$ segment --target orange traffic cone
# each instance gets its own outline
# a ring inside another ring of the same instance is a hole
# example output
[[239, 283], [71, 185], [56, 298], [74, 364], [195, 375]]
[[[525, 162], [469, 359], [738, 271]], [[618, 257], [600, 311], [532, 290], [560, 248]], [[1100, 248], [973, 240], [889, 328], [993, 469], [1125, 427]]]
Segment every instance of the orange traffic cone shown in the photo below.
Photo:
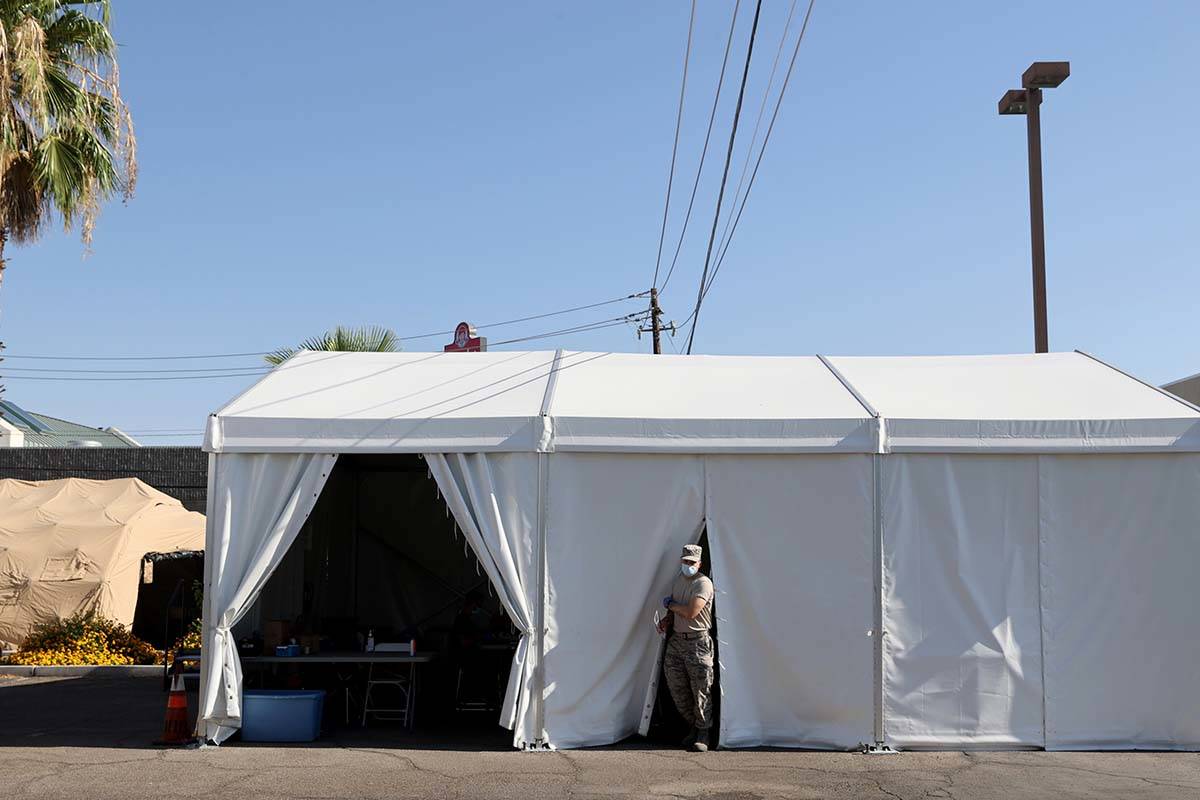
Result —
[[177, 663], [174, 670], [167, 704], [163, 737], [156, 743], [166, 745], [180, 745], [190, 743], [193, 738], [188, 728], [187, 698], [180, 667]]

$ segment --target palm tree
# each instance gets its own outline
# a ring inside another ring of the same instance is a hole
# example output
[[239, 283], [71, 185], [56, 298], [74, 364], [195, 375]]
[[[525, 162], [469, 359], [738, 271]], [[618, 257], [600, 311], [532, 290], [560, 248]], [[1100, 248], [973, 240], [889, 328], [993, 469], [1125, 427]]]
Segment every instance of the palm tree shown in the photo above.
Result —
[[297, 348], [283, 348], [266, 355], [265, 359], [269, 364], [278, 365], [290, 358], [299, 350], [338, 352], [396, 352], [400, 350], [399, 338], [392, 330], [379, 326], [373, 326], [358, 328], [346, 328], [338, 325], [334, 330], [306, 340]]
[[89, 246], [100, 206], [115, 194], [131, 198], [136, 178], [136, 149], [131, 115], [120, 94], [115, 42], [110, 32], [110, 0], [0, 0], [0, 249], [0, 279], [5, 266], [4, 247], [9, 240], [20, 243], [35, 240], [48, 222], [57, 217], [68, 231], [78, 224], [85, 247]]

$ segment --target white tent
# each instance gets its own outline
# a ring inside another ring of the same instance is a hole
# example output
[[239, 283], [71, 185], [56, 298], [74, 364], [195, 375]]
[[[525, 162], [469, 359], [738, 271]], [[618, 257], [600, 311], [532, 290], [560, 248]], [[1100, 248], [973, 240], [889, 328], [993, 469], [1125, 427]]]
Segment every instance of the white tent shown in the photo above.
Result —
[[1084, 354], [905, 358], [651, 356], [557, 351], [456, 354], [301, 353], [210, 417], [206, 445], [211, 455], [206, 573], [205, 659], [198, 734], [219, 742], [240, 726], [241, 671], [231, 634], [294, 539], [339, 454], [421, 453], [516, 626], [523, 630], [502, 718], [519, 745], [585, 746], [617, 741], [645, 725], [660, 644], [650, 622], [681, 546], [708, 530], [719, 624], [722, 745], [845, 748], [873, 742], [901, 747], [1200, 748], [1200, 698], [1191, 685], [1200, 650], [1196, 603], [1200, 596], [1200, 410]]

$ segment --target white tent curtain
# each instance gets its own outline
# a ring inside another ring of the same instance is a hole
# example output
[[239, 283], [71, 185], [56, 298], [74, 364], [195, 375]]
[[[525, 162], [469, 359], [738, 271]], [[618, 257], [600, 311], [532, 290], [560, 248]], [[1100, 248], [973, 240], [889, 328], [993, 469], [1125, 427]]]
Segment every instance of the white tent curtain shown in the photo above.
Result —
[[873, 643], [868, 633], [873, 623], [873, 467], [870, 455], [829, 455], [821, 456], [719, 456], [707, 458], [707, 521], [715, 588], [721, 687], [720, 744], [731, 747], [772, 746], [848, 749], [873, 740]]
[[[875, 489], [871, 455], [684, 455], [487, 453], [426, 455], [433, 475], [515, 625], [523, 632], [502, 715], [518, 746], [546, 739], [561, 747], [606, 744], [636, 731], [659, 648], [652, 617], [674, 572], [678, 547], [696, 537], [707, 517], [719, 617], [722, 745], [846, 748], [874, 740], [873, 628], [875, 573], [872, 558]], [[1200, 749], [1200, 694], [1191, 691], [1200, 645], [1194, 610], [1200, 549], [1200, 454], [1105, 455], [886, 454], [882, 460], [883, 727], [885, 741], [898, 746], [1045, 746], [1051, 749], [1110, 748]], [[230, 627], [247, 612], [311, 511], [337, 456], [311, 454], [219, 455], [210, 457], [204, 644], [198, 734], [218, 743], [239, 728], [242, 675]], [[537, 703], [538, 620], [544, 609], [544, 695]]]
[[288, 550], [313, 507], [338, 456], [325, 454], [223, 454], [210, 457], [206, 541], [203, 650], [197, 735], [218, 744], [240, 728], [242, 677], [240, 661], [231, 628], [249, 609]]
[[895, 746], [1042, 746], [1042, 667], [1038, 597], [1038, 459], [1034, 456], [934, 455], [892, 455], [883, 460], [883, 683], [884, 741]]
[[501, 716], [501, 724], [514, 731], [514, 744], [519, 747], [543, 738], [537, 729], [536, 712], [532, 702], [537, 655], [534, 651], [536, 618], [534, 614], [539, 596], [537, 581], [539, 490], [538, 456], [531, 454], [445, 454], [429, 453], [425, 458], [450, 510], [490, 580], [513, 623], [522, 633], [514, 659]]
[[547, 507], [546, 729], [553, 745], [563, 747], [599, 745], [618, 741], [638, 731], [649, 683], [656, 678], [661, 639], [653, 628], [655, 615], [664, 613], [660, 600], [670, 592], [682, 546], [698, 539], [703, 523], [703, 458], [681, 455], [556, 454], [550, 458]]
[[1051, 749], [1200, 749], [1200, 694], [1195, 685], [1200, 659], [1200, 631], [1196, 603], [1200, 569], [1200, 455], [1177, 455], [1089, 456], [1047, 456], [1040, 458], [1041, 568], [1045, 659], [1046, 748]]

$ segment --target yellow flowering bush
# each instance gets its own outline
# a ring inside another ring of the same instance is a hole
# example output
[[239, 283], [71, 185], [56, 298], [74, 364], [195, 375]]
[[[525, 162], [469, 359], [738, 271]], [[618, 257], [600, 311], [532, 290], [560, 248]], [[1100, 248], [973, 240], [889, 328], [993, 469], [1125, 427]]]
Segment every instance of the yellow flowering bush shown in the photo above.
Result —
[[172, 662], [176, 651], [183, 649], [186, 650], [199, 650], [202, 646], [202, 619], [193, 620], [186, 633], [176, 640], [168, 655], [168, 663]]
[[14, 664], [44, 666], [67, 665], [123, 665], [160, 663], [161, 655], [155, 648], [135, 636], [120, 623], [89, 613], [81, 613], [64, 620], [54, 620], [36, 625], [10, 660]]

